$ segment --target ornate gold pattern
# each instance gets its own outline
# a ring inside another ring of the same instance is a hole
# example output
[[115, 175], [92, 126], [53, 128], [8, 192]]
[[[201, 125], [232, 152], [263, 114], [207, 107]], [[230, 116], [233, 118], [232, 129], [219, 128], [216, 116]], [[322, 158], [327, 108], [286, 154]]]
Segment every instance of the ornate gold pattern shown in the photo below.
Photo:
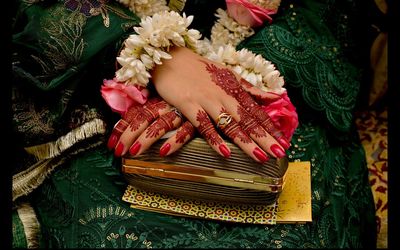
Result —
[[210, 202], [178, 198], [173, 196], [144, 191], [128, 185], [122, 199], [127, 202], [131, 203], [132, 207], [146, 210], [155, 211], [171, 214], [193, 217], [201, 217], [207, 219], [244, 223], [263, 224], [268, 224], [272, 225], [276, 223], [276, 203], [269, 205], [242, 205], [208, 201]]

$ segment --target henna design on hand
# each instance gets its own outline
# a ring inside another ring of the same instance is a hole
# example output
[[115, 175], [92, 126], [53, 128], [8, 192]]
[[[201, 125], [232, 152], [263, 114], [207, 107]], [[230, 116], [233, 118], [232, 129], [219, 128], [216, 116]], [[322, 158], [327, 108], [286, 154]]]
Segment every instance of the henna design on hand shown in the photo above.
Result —
[[176, 135], [176, 143], [180, 143], [182, 144], [186, 142], [188, 135], [190, 139], [191, 138], [194, 136], [195, 130], [194, 126], [188, 121], [187, 121], [177, 130]]
[[241, 117], [245, 122], [246, 132], [255, 133], [256, 136], [263, 136], [259, 130], [259, 128], [255, 128], [252, 124], [248, 122], [249, 116], [245, 114], [244, 110], [248, 113], [251, 111], [255, 113], [249, 115], [255, 119], [261, 124], [263, 128], [275, 138], [279, 138], [283, 135], [280, 131], [276, 129], [271, 118], [257, 103], [242, 87], [242, 84], [247, 87], [251, 87], [250, 83], [243, 79], [239, 83], [232, 71], [228, 69], [224, 68], [219, 68], [215, 65], [204, 61], [201, 61], [206, 64], [206, 70], [210, 73], [212, 81], [215, 83], [229, 95], [233, 97], [244, 107], [240, 111], [243, 117]]
[[125, 116], [125, 120], [129, 122], [130, 123], [129, 128], [133, 131], [138, 130], [141, 125], [147, 121], [149, 123], [153, 121], [159, 114], [159, 111], [168, 107], [167, 103], [158, 98], [156, 98], [149, 100], [145, 105], [141, 106], [134, 106], [129, 109], [126, 113]]
[[111, 134], [116, 135], [119, 137], [126, 129], [129, 125], [129, 123], [123, 119], [120, 119], [115, 125], [113, 129], [113, 133]]
[[160, 118], [148, 127], [148, 129], [146, 133], [146, 138], [154, 138], [159, 137], [160, 132], [163, 131], [167, 132], [168, 131], [172, 130], [174, 127], [174, 121], [178, 116], [175, 112], [171, 111], [173, 112], [169, 112], [164, 115], [160, 116]]
[[252, 141], [250, 137], [243, 131], [236, 121], [232, 121], [231, 123], [226, 126], [223, 130], [223, 131], [227, 136], [233, 140], [235, 139], [239, 139], [242, 143], [251, 143]]
[[122, 134], [126, 129], [129, 125], [130, 124], [123, 119], [120, 119], [115, 125], [109, 138], [107, 143], [107, 147], [111, 150], [115, 147], [119, 139]]
[[237, 108], [237, 111], [240, 118], [239, 124], [247, 134], [252, 135], [253, 135], [257, 138], [264, 137], [268, 136], [267, 135], [264, 129], [256, 121], [243, 107], [239, 105]]
[[[243, 143], [251, 143], [252, 141], [250, 137], [246, 134], [235, 120], [232, 120], [227, 126], [222, 129], [222, 130], [230, 139], [234, 140], [237, 138]], [[220, 112], [221, 113], [228, 113], [228, 111], [224, 108], [222, 108]]]
[[216, 132], [210, 119], [205, 111], [199, 110], [197, 114], [196, 119], [199, 123], [199, 125], [197, 128], [200, 133], [211, 145], [215, 145], [223, 143], [222, 139], [219, 137], [217, 132]]

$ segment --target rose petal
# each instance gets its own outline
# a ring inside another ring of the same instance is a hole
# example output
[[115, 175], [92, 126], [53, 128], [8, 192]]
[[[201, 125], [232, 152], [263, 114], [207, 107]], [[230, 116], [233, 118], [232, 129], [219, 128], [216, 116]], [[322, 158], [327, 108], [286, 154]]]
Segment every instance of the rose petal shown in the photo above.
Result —
[[133, 100], [141, 104], [143, 104], [146, 102], [148, 94], [148, 92], [143, 90], [144, 91], [140, 91], [135, 87], [130, 85], [125, 88], [125, 93]]
[[255, 25], [260, 25], [260, 21], [262, 24], [262, 22], [258, 17], [256, 20], [249, 10], [242, 5], [237, 3], [233, 3], [231, 4], [227, 4], [227, 11], [228, 15], [242, 25], [246, 25], [251, 27], [255, 27]]
[[283, 132], [283, 133], [288, 140], [291, 140], [294, 132], [298, 125], [298, 116], [295, 108], [287, 95], [287, 92], [284, 92], [279, 99], [274, 100], [267, 102], [262, 105], [263, 110], [269, 115], [277, 128], [278, 129]]
[[125, 85], [124, 83], [118, 82], [115, 78], [111, 80], [103, 80], [103, 84], [100, 89], [103, 98], [113, 111], [123, 115], [130, 107], [136, 103], [144, 104], [147, 100], [148, 95], [149, 93], [147, 89], [143, 89], [139, 90], [139, 88], [133, 85]]
[[226, 0], [227, 10], [228, 14], [239, 23], [243, 25], [247, 25], [251, 27], [257, 27], [263, 24], [265, 20], [272, 21], [272, 19], [269, 15], [276, 13], [276, 10], [265, 9], [244, 0]]
[[114, 112], [118, 112], [122, 115], [127, 111], [128, 107], [133, 104], [133, 101], [128, 98], [124, 97], [122, 93], [114, 89], [110, 89], [104, 88], [101, 91], [102, 97], [111, 108]]

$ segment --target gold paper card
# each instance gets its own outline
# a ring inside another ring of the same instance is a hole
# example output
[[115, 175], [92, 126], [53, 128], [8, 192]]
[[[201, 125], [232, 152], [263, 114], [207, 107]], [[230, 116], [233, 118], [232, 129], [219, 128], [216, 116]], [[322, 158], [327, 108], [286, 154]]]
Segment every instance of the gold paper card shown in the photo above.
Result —
[[277, 223], [295, 223], [312, 222], [312, 211], [311, 188], [311, 176], [310, 161], [304, 161], [302, 162], [290, 162], [287, 172], [287, 176], [284, 189], [280, 195], [278, 199], [277, 216]]

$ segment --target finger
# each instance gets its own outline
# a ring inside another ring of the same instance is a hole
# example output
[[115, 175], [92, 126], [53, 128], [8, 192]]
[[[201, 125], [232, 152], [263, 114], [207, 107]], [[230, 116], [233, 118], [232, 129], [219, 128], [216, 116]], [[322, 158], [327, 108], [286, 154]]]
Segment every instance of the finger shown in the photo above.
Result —
[[262, 126], [265, 131], [278, 141], [278, 143], [285, 149], [289, 149], [290, 145], [288, 141], [284, 136], [282, 132], [276, 128], [271, 118], [252, 98], [247, 92], [242, 92], [237, 95], [237, 99], [244, 109], [247, 112]]
[[119, 140], [119, 139], [121, 135], [126, 129], [128, 127], [129, 123], [123, 119], [121, 119], [115, 124], [108, 141], [107, 146], [109, 149], [110, 150], [114, 149], [114, 148]]
[[245, 90], [239, 82], [236, 76], [232, 71], [227, 68], [220, 68], [213, 64], [204, 62], [206, 65], [206, 70], [210, 73], [211, 79], [215, 84], [221, 88], [224, 92], [230, 96], [235, 98], [239, 102], [242, 107], [246, 107], [247, 113], [251, 108], [252, 110], [251, 114], [264, 129], [278, 141], [280, 145], [286, 149], [289, 148], [290, 144], [280, 131], [276, 129], [274, 124], [272, 120], [269, 116]]
[[232, 112], [233, 114], [238, 115], [238, 123], [242, 128], [253, 140], [257, 142], [257, 144], [271, 155], [278, 158], [282, 158], [286, 155], [285, 150], [277, 141], [274, 137], [269, 134], [258, 122], [246, 109], [239, 105], [238, 104], [236, 113]]
[[[218, 153], [222, 156], [227, 158], [230, 157], [231, 152], [229, 148], [225, 142], [216, 130], [213, 123], [210, 119], [208, 115], [204, 110], [204, 109], [198, 106], [192, 105], [186, 105], [179, 108], [184, 116], [194, 125], [197, 130], [212, 148]], [[212, 101], [208, 101], [211, 105]], [[197, 112], [193, 112], [194, 109]]]
[[277, 140], [277, 141], [284, 149], [288, 149], [290, 146], [290, 144], [286, 137], [284, 136], [283, 132], [277, 129], [270, 116], [258, 105], [254, 105], [245, 110], [255, 119], [273, 138]]
[[172, 107], [164, 101], [160, 101], [159, 99], [154, 99], [142, 106], [134, 106], [128, 110], [125, 116], [125, 120], [130, 122], [128, 128], [122, 133], [118, 142], [115, 148], [114, 155], [118, 157], [127, 154], [128, 150], [132, 144], [136, 139], [148, 126], [151, 123], [158, 117], [168, 112]]
[[172, 110], [160, 116], [148, 127], [144, 131], [136, 140], [132, 146], [130, 147], [129, 152], [132, 155], [138, 155], [142, 153], [146, 150], [155, 142], [159, 139], [166, 133], [180, 126], [182, 121], [182, 116], [175, 111], [176, 110]]
[[196, 129], [189, 121], [185, 121], [176, 131], [173, 135], [166, 140], [160, 148], [160, 156], [167, 156], [175, 152], [179, 149], [190, 140], [194, 138]]
[[[266, 152], [274, 157], [281, 158], [286, 155], [284, 148], [261, 126], [254, 117], [233, 98], [225, 98], [222, 96], [221, 100], [225, 108], [220, 109], [220, 113], [224, 112], [229, 113], [238, 124], [243, 132], [247, 135], [260, 147]], [[213, 107], [207, 105], [206, 108], [207, 112], [212, 113]], [[257, 149], [257, 156], [261, 156], [260, 152]], [[214, 113], [213, 115], [217, 117], [219, 116]], [[252, 156], [251, 154], [248, 155]]]
[[246, 112], [252, 117], [262, 126], [265, 131], [278, 141], [279, 144], [285, 149], [289, 148], [290, 144], [284, 136], [282, 132], [276, 128], [270, 116], [262, 109], [260, 105], [258, 105], [246, 91], [242, 91], [235, 96], [238, 101], [241, 105], [245, 111], [243, 114]]
[[[221, 113], [217, 116], [216, 121], [217, 127], [235, 143], [240, 148], [247, 154], [256, 161], [261, 163], [266, 162], [269, 158], [265, 152], [261, 149], [239, 125], [225, 109], [221, 107]], [[222, 118], [224, 120], [221, 122]]]
[[124, 118], [130, 125], [131, 129], [135, 130], [138, 126], [142, 124], [142, 122], [147, 121], [151, 122], [154, 118], [158, 117], [159, 113], [164, 110], [164, 111], [168, 111], [171, 107], [170, 105], [158, 97], [154, 97], [156, 98], [149, 99], [144, 105], [136, 105], [132, 107], [125, 113]]
[[195, 136], [196, 129], [189, 121], [185, 121], [182, 126], [177, 129], [172, 136], [167, 139], [160, 148], [160, 156], [167, 156], [175, 152]]

